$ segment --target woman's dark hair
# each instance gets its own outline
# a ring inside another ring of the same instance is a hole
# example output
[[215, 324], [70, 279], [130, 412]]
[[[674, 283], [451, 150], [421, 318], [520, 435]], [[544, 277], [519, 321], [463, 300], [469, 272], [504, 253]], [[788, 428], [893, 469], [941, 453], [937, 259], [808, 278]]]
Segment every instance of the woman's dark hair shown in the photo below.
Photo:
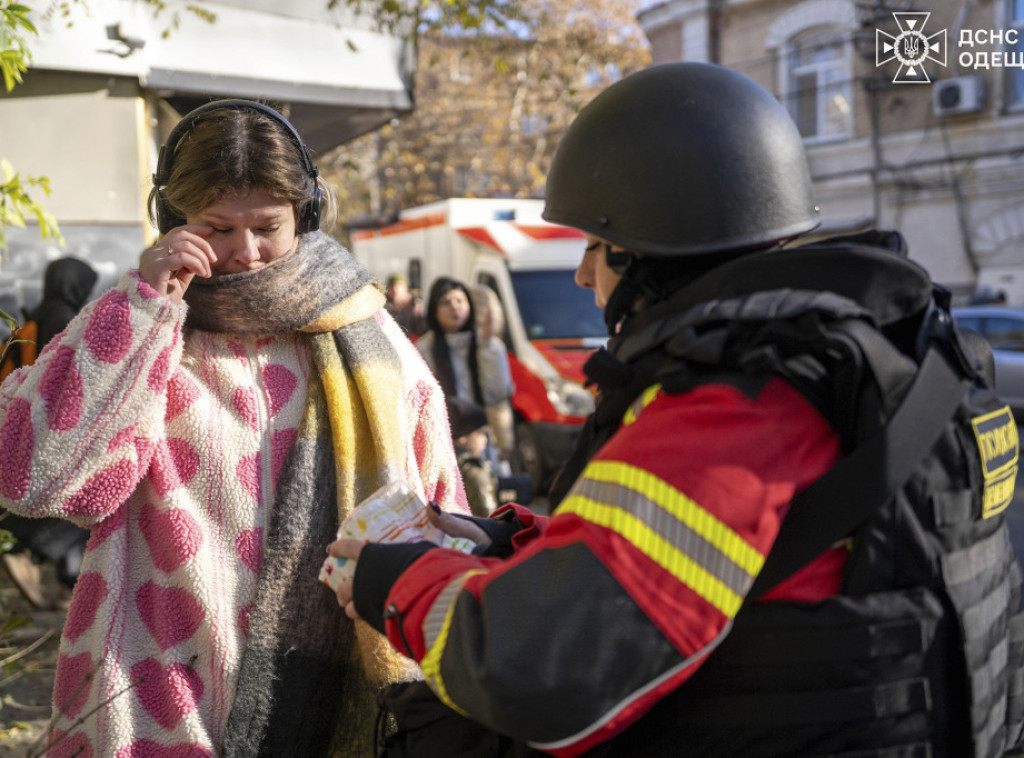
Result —
[[437, 317], [438, 306], [442, 298], [454, 289], [461, 290], [465, 295], [469, 304], [469, 316], [460, 331], [469, 331], [471, 335], [468, 361], [472, 383], [473, 399], [479, 404], [483, 404], [477, 359], [477, 340], [475, 327], [476, 319], [472, 297], [467, 286], [461, 282], [447, 277], [440, 277], [434, 281], [429, 294], [426, 312], [427, 325], [433, 336], [432, 352], [436, 369], [435, 374], [445, 395], [451, 397], [456, 397], [455, 375], [444, 329], [440, 324]]

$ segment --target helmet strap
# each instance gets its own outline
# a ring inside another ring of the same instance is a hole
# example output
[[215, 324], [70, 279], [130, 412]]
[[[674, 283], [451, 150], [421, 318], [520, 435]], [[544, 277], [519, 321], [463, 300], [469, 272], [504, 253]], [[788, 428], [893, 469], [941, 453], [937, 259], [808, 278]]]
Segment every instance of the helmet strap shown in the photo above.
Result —
[[647, 289], [643, 283], [642, 267], [636, 265], [637, 257], [630, 251], [613, 251], [610, 244], [605, 243], [605, 257], [607, 266], [622, 278], [610, 295], [604, 310], [604, 318], [609, 334], [613, 336], [617, 333], [620, 325], [626, 318], [635, 315], [637, 302]]
[[620, 276], [624, 275], [631, 261], [634, 260], [634, 256], [629, 252], [624, 250], [614, 251], [609, 243], [605, 243], [605, 258], [607, 266]]

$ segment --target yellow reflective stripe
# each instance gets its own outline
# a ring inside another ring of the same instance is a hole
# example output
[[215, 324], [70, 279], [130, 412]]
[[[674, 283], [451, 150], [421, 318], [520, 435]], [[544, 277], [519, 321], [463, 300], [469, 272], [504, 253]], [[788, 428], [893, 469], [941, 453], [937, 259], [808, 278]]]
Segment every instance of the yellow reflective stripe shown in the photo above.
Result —
[[571, 512], [591, 522], [615, 531], [729, 617], [734, 616], [751, 584], [764, 563], [764, 557], [725, 524], [678, 490], [649, 472], [621, 462], [597, 461], [588, 465], [559, 512]]
[[733, 591], [702, 567], [652, 531], [645, 525], [617, 507], [604, 505], [576, 496], [570, 496], [559, 509], [560, 512], [571, 512], [593, 523], [614, 530], [632, 543], [646, 555], [667, 570], [680, 581], [730, 618], [734, 618], [742, 603], [742, 597]]
[[589, 465], [583, 475], [593, 479], [618, 483], [643, 495], [663, 508], [710, 542], [732, 560], [748, 572], [755, 575], [760, 571], [766, 558], [727, 525], [676, 488], [648, 471], [619, 461], [596, 461]]
[[641, 411], [657, 397], [662, 387], [660, 383], [647, 388], [630, 406], [624, 415], [622, 422], [623, 425], [628, 425], [635, 422]]
[[451, 619], [454, 611], [456, 597], [470, 576], [484, 572], [478, 569], [465, 573], [448, 584], [437, 597], [425, 617], [422, 628], [427, 651], [420, 663], [427, 683], [444, 703], [461, 714], [467, 716], [469, 715], [448, 696], [440, 671], [441, 658], [449, 635]]

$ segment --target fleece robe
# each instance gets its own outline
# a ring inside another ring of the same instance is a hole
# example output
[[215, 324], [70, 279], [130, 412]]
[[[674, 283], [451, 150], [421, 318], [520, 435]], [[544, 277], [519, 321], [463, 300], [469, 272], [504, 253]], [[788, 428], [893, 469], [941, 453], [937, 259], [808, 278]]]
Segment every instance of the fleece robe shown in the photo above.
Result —
[[[18, 514], [67, 518], [93, 531], [64, 629], [55, 684], [50, 756], [218, 755], [236, 690], [274, 499], [276, 479], [299, 426], [312, 370], [307, 339], [298, 332], [269, 336], [218, 334], [183, 328], [188, 305], [171, 303], [132, 272], [81, 313], [44, 351], [35, 365], [14, 373], [0, 388], [0, 505]], [[439, 389], [416, 351], [383, 309], [374, 316], [405, 366], [406, 404], [393, 410], [408, 428], [405, 473], [413, 486], [445, 507], [465, 507]]]

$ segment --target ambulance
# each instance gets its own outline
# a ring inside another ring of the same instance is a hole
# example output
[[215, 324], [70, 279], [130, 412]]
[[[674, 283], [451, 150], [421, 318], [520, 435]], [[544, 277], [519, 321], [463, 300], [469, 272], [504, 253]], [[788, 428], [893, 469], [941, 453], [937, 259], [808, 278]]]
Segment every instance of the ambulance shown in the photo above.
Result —
[[549, 481], [572, 450], [586, 416], [594, 409], [594, 395], [584, 387], [583, 363], [608, 337], [601, 310], [595, 305], [592, 292], [576, 286], [573, 275], [584, 253], [585, 239], [580, 231], [542, 221], [543, 200], [456, 198], [412, 208], [373, 223], [350, 223], [352, 253], [383, 283], [390, 274], [403, 273], [426, 302], [433, 280], [446, 275], [472, 286], [482, 284], [494, 290], [505, 313], [505, 333], [501, 336], [508, 350], [512, 376], [516, 388], [512, 403], [516, 419], [516, 453], [512, 464], [513, 472], [531, 474], [534, 494], [545, 494]]

